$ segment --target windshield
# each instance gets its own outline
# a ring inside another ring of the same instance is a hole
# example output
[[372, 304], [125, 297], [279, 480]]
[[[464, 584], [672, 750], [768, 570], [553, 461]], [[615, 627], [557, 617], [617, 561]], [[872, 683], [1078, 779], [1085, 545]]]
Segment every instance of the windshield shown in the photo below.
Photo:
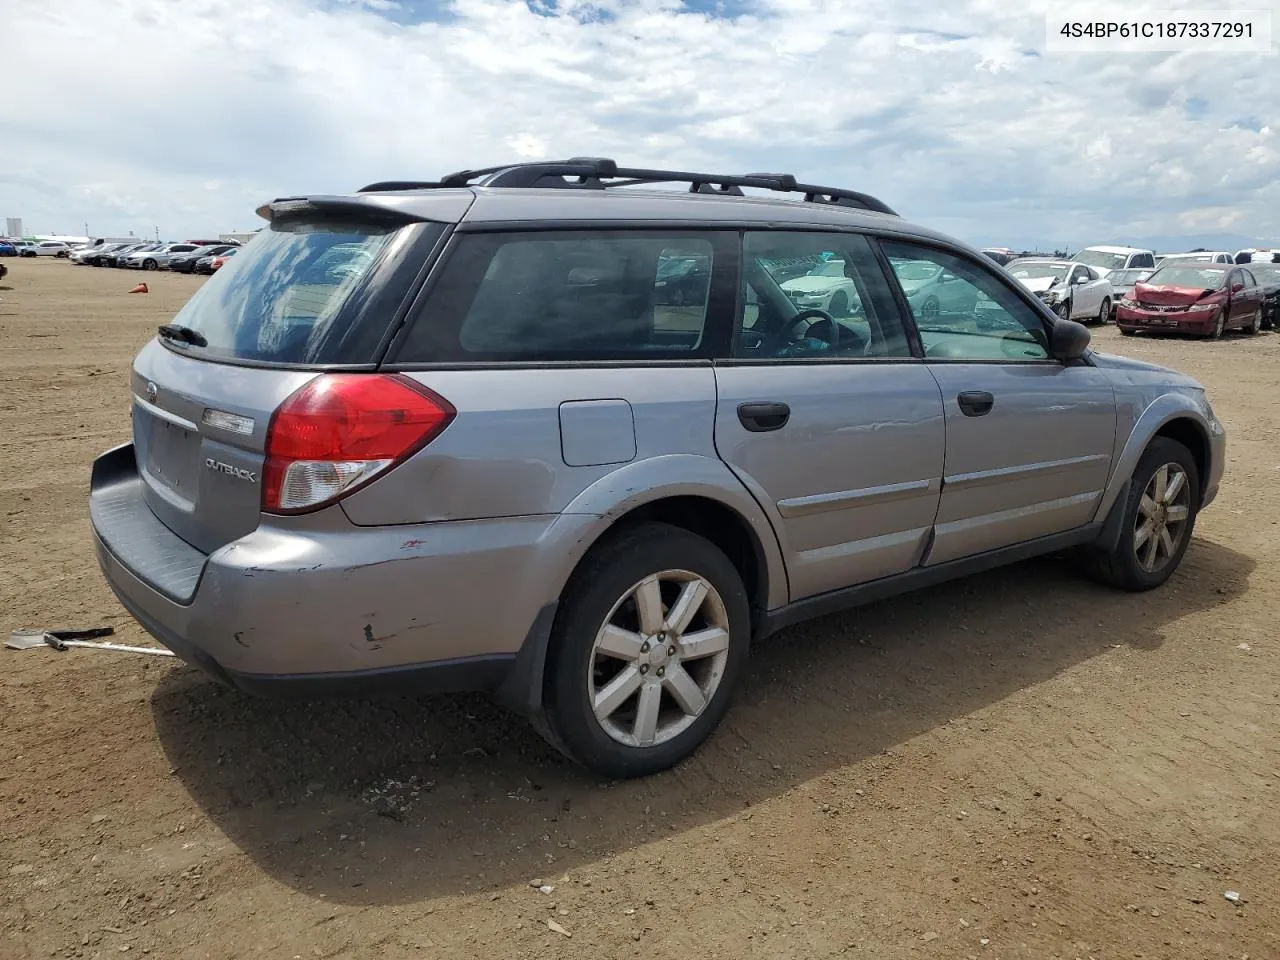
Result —
[[1127, 254], [1119, 254], [1087, 249], [1079, 252], [1072, 259], [1076, 262], [1108, 270], [1124, 266], [1127, 259]]
[[213, 356], [280, 363], [369, 362], [367, 357], [354, 358], [341, 355], [341, 340], [353, 328], [353, 312], [342, 309], [395, 235], [395, 228], [369, 224], [290, 221], [273, 225], [259, 234], [241, 256], [223, 255], [227, 264], [199, 289], [172, 321], [201, 333], [209, 343], [199, 351]]
[[1066, 276], [1067, 265], [1040, 263], [1011, 264], [1008, 269], [1011, 275], [1019, 280], [1050, 278], [1061, 280]]
[[1138, 282], [1144, 279], [1153, 272], [1148, 269], [1127, 269], [1113, 271], [1107, 276], [1113, 286], [1128, 285]]
[[917, 282], [930, 280], [941, 271], [940, 265], [926, 261], [894, 261], [893, 267], [900, 280], [904, 282]]
[[1154, 286], [1159, 285], [1189, 288], [1212, 289], [1220, 287], [1225, 280], [1226, 270], [1220, 267], [1207, 266], [1203, 267], [1174, 263], [1167, 266], [1163, 266], [1148, 279], [1147, 283]]

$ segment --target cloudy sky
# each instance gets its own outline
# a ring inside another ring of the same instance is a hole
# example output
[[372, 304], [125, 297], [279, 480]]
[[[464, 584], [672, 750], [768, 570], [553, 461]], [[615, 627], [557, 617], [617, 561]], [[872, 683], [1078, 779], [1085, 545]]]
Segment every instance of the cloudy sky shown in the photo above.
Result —
[[[365, 0], [0, 0], [0, 63], [8, 80], [0, 100], [0, 216], [22, 216], [28, 233], [148, 234], [176, 237], [260, 226], [251, 210], [265, 199], [288, 194], [349, 191], [378, 178], [431, 178], [453, 170], [529, 158], [603, 154], [630, 164], [724, 171], [778, 170], [878, 194], [905, 215], [979, 244], [1025, 238], [1067, 243], [1226, 233], [1280, 239], [1280, 57], [1270, 54], [1066, 54], [1045, 51], [1045, 12], [1062, 4], [1028, 0]], [[1171, 0], [1159, 10], [1212, 6]], [[1280, 10], [1280, 0], [1236, 4]], [[1136, 4], [1112, 4], [1130, 19]]]

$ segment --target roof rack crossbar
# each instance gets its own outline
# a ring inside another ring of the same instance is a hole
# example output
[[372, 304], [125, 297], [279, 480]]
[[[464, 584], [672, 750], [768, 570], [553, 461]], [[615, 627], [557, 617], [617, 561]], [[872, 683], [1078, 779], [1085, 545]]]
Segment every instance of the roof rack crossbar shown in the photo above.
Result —
[[855, 207], [895, 216], [897, 212], [872, 195], [847, 189], [799, 183], [793, 175], [782, 173], [755, 173], [744, 175], [726, 175], [643, 168], [622, 168], [609, 158], [576, 157], [563, 161], [539, 161], [455, 172], [435, 181], [387, 181], [366, 186], [361, 192], [476, 186], [502, 188], [560, 187], [586, 189], [661, 183], [689, 183], [691, 193], [743, 196], [742, 187], [803, 194], [805, 202]]

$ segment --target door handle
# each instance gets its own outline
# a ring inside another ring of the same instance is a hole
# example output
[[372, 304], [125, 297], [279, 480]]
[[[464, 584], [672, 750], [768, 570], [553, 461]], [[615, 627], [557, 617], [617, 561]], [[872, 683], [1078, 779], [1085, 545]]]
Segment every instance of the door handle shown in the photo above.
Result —
[[963, 391], [956, 397], [961, 410], [966, 416], [975, 417], [985, 415], [990, 412], [994, 404], [994, 396], [990, 392], [982, 391]]
[[750, 432], [766, 432], [780, 429], [789, 421], [790, 407], [784, 402], [750, 402], [740, 404], [737, 408], [738, 417], [743, 426]]

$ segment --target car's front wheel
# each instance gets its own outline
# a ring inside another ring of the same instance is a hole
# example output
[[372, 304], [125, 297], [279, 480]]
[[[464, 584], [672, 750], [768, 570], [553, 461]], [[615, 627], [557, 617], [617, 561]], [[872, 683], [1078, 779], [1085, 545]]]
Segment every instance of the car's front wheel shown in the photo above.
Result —
[[153, 271], [158, 269], [158, 265], [157, 261], [151, 258], [148, 258], [143, 261], [143, 269]]
[[1256, 335], [1261, 331], [1262, 327], [1263, 308], [1259, 306], [1252, 316], [1248, 324], [1245, 329], [1245, 332], [1250, 335]]
[[722, 720], [746, 658], [751, 628], [747, 595], [738, 572], [722, 551], [709, 541], [681, 528], [647, 522], [612, 536], [585, 557], [564, 593], [551, 638], [548, 668], [548, 721], [561, 746], [570, 756], [600, 774], [612, 777], [644, 776], [669, 768], [694, 752]]
[[1056, 314], [1063, 320], [1071, 320], [1072, 306], [1070, 300], [1062, 300], [1057, 306], [1055, 310]]
[[1200, 479], [1195, 459], [1184, 445], [1164, 437], [1156, 437], [1149, 445], [1135, 470], [1125, 503], [1120, 534], [1114, 546], [1108, 551], [1094, 550], [1089, 557], [1089, 570], [1099, 580], [1118, 589], [1133, 591], [1149, 590], [1164, 583], [1179, 565], [1191, 539], [1200, 501]]

